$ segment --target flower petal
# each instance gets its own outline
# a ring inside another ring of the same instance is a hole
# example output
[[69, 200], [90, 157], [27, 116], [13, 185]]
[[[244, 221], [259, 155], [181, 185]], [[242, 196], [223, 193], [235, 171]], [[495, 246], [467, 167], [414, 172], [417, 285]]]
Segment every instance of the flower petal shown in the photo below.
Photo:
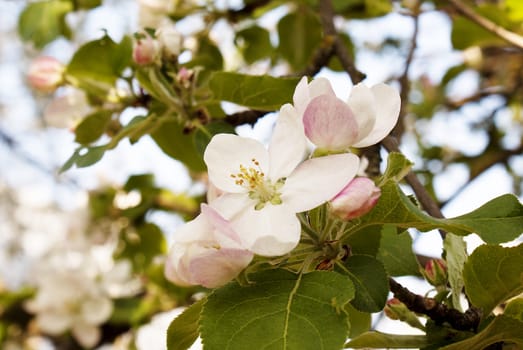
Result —
[[204, 160], [208, 168], [209, 180], [217, 187], [222, 190], [227, 192], [238, 193], [246, 192], [246, 189], [236, 184], [235, 179], [230, 176], [236, 174], [240, 171], [240, 165], [247, 168], [255, 166], [253, 159], [259, 162], [259, 166], [263, 172], [267, 173], [269, 160], [268, 159], [268, 153], [264, 146], [259, 142], [255, 140], [231, 134], [217, 134], [211, 140], [204, 153]]
[[109, 297], [98, 296], [100, 297], [95, 297], [84, 300], [81, 306], [81, 312], [82, 320], [86, 323], [92, 325], [97, 325], [101, 324], [107, 320], [111, 315], [113, 311], [113, 305]]
[[284, 204], [290, 207], [296, 213], [312, 209], [329, 200], [341, 191], [350, 180], [356, 175], [359, 165], [359, 159], [355, 154], [345, 153], [310, 159], [302, 163], [287, 179], [282, 189], [282, 194], [281, 198]]
[[369, 134], [374, 126], [376, 117], [376, 103], [372, 91], [365, 85], [360, 83], [353, 87], [347, 103], [351, 109], [358, 124], [358, 140], [354, 140], [358, 142]]
[[283, 177], [287, 177], [304, 158], [307, 150], [307, 141], [303, 130], [303, 126], [297, 115], [296, 110], [290, 104], [286, 104], [280, 109], [280, 113], [275, 125], [269, 148], [269, 156], [270, 162], [269, 179], [275, 181]]
[[300, 81], [296, 87], [293, 97], [293, 103], [296, 110], [300, 119], [303, 115], [306, 108], [311, 99], [317, 96], [324, 94], [329, 94], [335, 96], [334, 91], [328, 79], [322, 77], [314, 79], [309, 83], [307, 77], [304, 76]]
[[241, 244], [241, 240], [237, 234], [233, 229], [231, 223], [223, 217], [214, 209], [208, 205], [202, 203], [201, 210], [201, 214], [207, 221], [211, 226], [214, 232], [214, 237], [217, 241], [222, 247], [238, 248]]
[[375, 123], [372, 129], [368, 134], [352, 146], [356, 147], [366, 147], [377, 143], [387, 136], [397, 123], [399, 115], [401, 103], [400, 96], [396, 89], [385, 84], [379, 84], [372, 87], [372, 93], [373, 93], [376, 106], [376, 118]]
[[250, 207], [245, 209], [241, 215], [237, 216], [233, 222], [234, 230], [239, 233], [244, 245], [248, 249], [256, 254], [264, 256], [281, 256], [291, 251], [298, 243], [300, 238], [301, 230], [299, 221], [295, 214], [286, 205], [274, 205], [267, 203], [262, 210], [256, 210]]
[[304, 129], [306, 135], [317, 147], [329, 150], [343, 150], [349, 148], [356, 139], [358, 135], [358, 124], [351, 110], [347, 104], [333, 95], [323, 94], [312, 99], [305, 111], [303, 119]]
[[86, 348], [91, 348], [95, 346], [99, 341], [101, 337], [101, 332], [99, 327], [87, 324], [78, 323], [74, 325], [72, 329], [73, 337], [77, 340], [79, 344]]

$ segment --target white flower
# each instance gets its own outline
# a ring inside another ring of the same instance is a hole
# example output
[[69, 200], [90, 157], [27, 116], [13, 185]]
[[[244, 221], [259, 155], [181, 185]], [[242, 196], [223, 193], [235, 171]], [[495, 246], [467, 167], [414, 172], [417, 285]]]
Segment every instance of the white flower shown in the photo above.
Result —
[[233, 230], [229, 222], [222, 217], [210, 206], [203, 204], [201, 213], [198, 217], [182, 226], [175, 234], [175, 240], [171, 248], [165, 266], [165, 276], [174, 283], [182, 286], [199, 285], [210, 288], [220, 287], [237, 276], [252, 260], [253, 254], [241, 246], [239, 237]]
[[158, 27], [155, 32], [155, 35], [160, 44], [163, 54], [169, 58], [176, 57], [180, 54], [183, 44], [183, 38], [181, 34], [176, 30], [174, 23], [165, 23]]
[[333, 197], [354, 177], [358, 169], [358, 157], [352, 154], [340, 154], [311, 159], [304, 161], [306, 142], [296, 111], [291, 105], [284, 105], [281, 109], [268, 150], [258, 141], [230, 134], [218, 134], [213, 137], [204, 154], [204, 160], [208, 168], [210, 182], [225, 193], [210, 204], [231, 223], [233, 228], [238, 234], [244, 247], [257, 254], [265, 256], [277, 256], [285, 254], [292, 250], [299, 242], [301, 230], [299, 221], [295, 214], [315, 208]]
[[327, 79], [319, 77], [308, 84], [305, 76], [297, 85], [293, 99], [298, 115], [302, 117], [305, 133], [311, 142], [321, 149], [336, 151], [343, 151], [353, 147], [366, 147], [377, 143], [390, 133], [398, 119], [401, 101], [398, 92], [393, 88], [384, 84], [379, 84], [369, 88], [362, 84], [357, 84], [352, 90], [347, 102], [337, 98]]

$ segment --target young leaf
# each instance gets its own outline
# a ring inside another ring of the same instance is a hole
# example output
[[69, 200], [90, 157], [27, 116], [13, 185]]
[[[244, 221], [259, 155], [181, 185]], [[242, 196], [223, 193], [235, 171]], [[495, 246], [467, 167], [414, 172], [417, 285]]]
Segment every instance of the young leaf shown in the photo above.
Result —
[[258, 60], [269, 57], [273, 50], [270, 39], [270, 35], [268, 31], [261, 27], [255, 25], [237, 32], [236, 35], [235, 42], [240, 48], [244, 58], [247, 63], [250, 64]]
[[384, 267], [381, 262], [373, 257], [365, 255], [353, 255], [348, 258], [344, 264], [348, 271], [348, 275], [351, 279], [355, 287], [355, 296], [351, 303], [357, 310], [365, 312], [377, 312], [383, 309], [386, 302], [389, 290], [388, 277]]
[[277, 78], [269, 76], [256, 76], [225, 72], [214, 72], [208, 85], [213, 93], [213, 98], [217, 100], [224, 100], [255, 109], [270, 111], [277, 110], [284, 104], [292, 101], [292, 97], [296, 86], [299, 81], [299, 78]]
[[75, 141], [81, 144], [88, 144], [95, 141], [103, 135], [111, 119], [112, 111], [106, 110], [99, 110], [87, 116], [76, 126], [75, 130]]
[[61, 35], [69, 36], [69, 29], [65, 21], [65, 15], [69, 12], [73, 10], [72, 2], [59, 0], [49, 0], [29, 3], [20, 16], [18, 24], [18, 31], [20, 36], [23, 40], [32, 42], [37, 48], [41, 48]]
[[405, 231], [398, 235], [396, 228], [390, 225], [385, 225], [381, 232], [381, 237], [377, 259], [383, 263], [387, 272], [391, 276], [419, 275], [419, 265], [415, 255], [412, 249], [412, 239], [409, 233]]
[[365, 332], [369, 331], [372, 325], [372, 319], [371, 314], [366, 312], [362, 312], [356, 309], [349, 303], [345, 307], [345, 311], [348, 315], [350, 326], [350, 330], [349, 337], [353, 338], [358, 336]]
[[450, 233], [448, 233], [445, 238], [444, 243], [445, 258], [447, 266], [448, 276], [448, 280], [450, 284], [452, 292], [452, 307], [458, 310], [461, 310], [460, 296], [464, 285], [463, 276], [463, 267], [467, 258], [466, 244], [463, 238]]
[[253, 283], [244, 287], [236, 283], [231, 283], [213, 292], [204, 306], [200, 324], [202, 341], [206, 350], [239, 349], [311, 349], [338, 350], [342, 347], [347, 336], [348, 328], [347, 316], [342, 310], [343, 306], [354, 297], [354, 288], [349, 278], [335, 272], [317, 271], [302, 275], [298, 275], [282, 270], [272, 270], [249, 276]]
[[414, 204], [401, 190], [395, 181], [390, 181], [381, 187], [382, 194], [375, 208], [368, 214], [362, 217], [360, 225], [354, 231], [360, 230], [370, 225], [385, 224], [389, 223], [404, 228], [416, 228], [422, 231], [427, 231], [438, 228], [444, 229], [458, 235], [465, 235], [476, 232], [486, 243], [496, 244], [516, 239], [523, 231], [523, 206], [515, 196], [508, 194], [493, 199], [477, 209], [469, 213], [455, 218], [445, 219], [440, 219], [429, 216]]
[[495, 306], [509, 298], [523, 292], [523, 244], [516, 247], [506, 248], [499, 246], [484, 245], [480, 246], [473, 252], [464, 266], [463, 274], [466, 292], [472, 304], [483, 309], [485, 317], [493, 310]]
[[199, 329], [199, 320], [203, 305], [207, 299], [202, 299], [187, 308], [184, 312], [173, 320], [170, 324], [167, 331], [167, 350], [186, 350], [195, 342], [199, 334], [198, 327]]
[[86, 167], [91, 165], [99, 161], [103, 156], [106, 150], [106, 145], [100, 145], [102, 146], [88, 147], [84, 147], [84, 146], [77, 148], [73, 154], [60, 169], [60, 172], [63, 172], [69, 169], [75, 165], [79, 168]]

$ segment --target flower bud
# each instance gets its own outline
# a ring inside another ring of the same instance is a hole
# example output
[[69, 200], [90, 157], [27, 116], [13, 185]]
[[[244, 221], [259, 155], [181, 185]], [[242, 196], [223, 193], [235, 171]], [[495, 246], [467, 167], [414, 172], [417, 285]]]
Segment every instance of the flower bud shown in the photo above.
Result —
[[357, 177], [350, 181], [330, 202], [331, 209], [334, 214], [345, 220], [350, 220], [364, 215], [370, 211], [376, 204], [381, 194], [380, 188], [376, 186], [371, 179], [364, 177]]
[[53, 92], [57, 87], [63, 83], [63, 74], [66, 67], [56, 59], [52, 57], [42, 56], [34, 60], [29, 67], [28, 74], [28, 80], [33, 89], [43, 92]]
[[423, 330], [425, 326], [423, 326], [418, 318], [415, 313], [408, 309], [406, 305], [396, 298], [391, 298], [393, 299], [388, 300], [383, 310], [386, 316], [393, 320], [399, 320], [405, 322], [411, 326]]
[[445, 261], [440, 259], [431, 259], [426, 263], [425, 268], [422, 273], [428, 282], [432, 285], [437, 287], [440, 286], [446, 286], [448, 277], [447, 271], [447, 267]]
[[133, 50], [133, 60], [139, 65], [147, 65], [152, 64], [158, 61], [160, 52], [160, 45], [158, 41], [145, 32], [138, 34], [134, 43]]

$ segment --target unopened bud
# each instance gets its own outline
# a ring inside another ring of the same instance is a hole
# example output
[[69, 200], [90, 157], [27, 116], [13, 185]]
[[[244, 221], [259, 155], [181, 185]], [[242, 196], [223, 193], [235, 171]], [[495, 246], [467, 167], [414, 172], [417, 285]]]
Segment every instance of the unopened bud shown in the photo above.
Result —
[[133, 47], [133, 60], [139, 65], [147, 65], [152, 64], [158, 61], [159, 56], [160, 52], [160, 46], [157, 40], [153, 38], [147, 33], [140, 33], [137, 37]]
[[426, 263], [425, 268], [422, 272], [428, 282], [432, 285], [437, 287], [440, 286], [446, 286], [448, 277], [447, 271], [447, 267], [445, 261], [440, 259], [431, 259]]
[[388, 300], [385, 306], [384, 310], [383, 310], [386, 316], [393, 320], [399, 320], [405, 322], [411, 326], [423, 330], [425, 326], [423, 326], [418, 318], [415, 313], [408, 309], [406, 305], [396, 298], [391, 298], [393, 299]]
[[348, 185], [330, 201], [331, 210], [336, 215], [345, 220], [353, 219], [364, 215], [370, 211], [376, 204], [381, 194], [380, 188], [376, 186], [371, 179], [364, 177], [357, 177], [350, 181]]
[[42, 56], [35, 59], [31, 64], [28, 71], [28, 80], [32, 88], [44, 92], [52, 92], [64, 82], [64, 76], [65, 66], [56, 59], [48, 56]]

